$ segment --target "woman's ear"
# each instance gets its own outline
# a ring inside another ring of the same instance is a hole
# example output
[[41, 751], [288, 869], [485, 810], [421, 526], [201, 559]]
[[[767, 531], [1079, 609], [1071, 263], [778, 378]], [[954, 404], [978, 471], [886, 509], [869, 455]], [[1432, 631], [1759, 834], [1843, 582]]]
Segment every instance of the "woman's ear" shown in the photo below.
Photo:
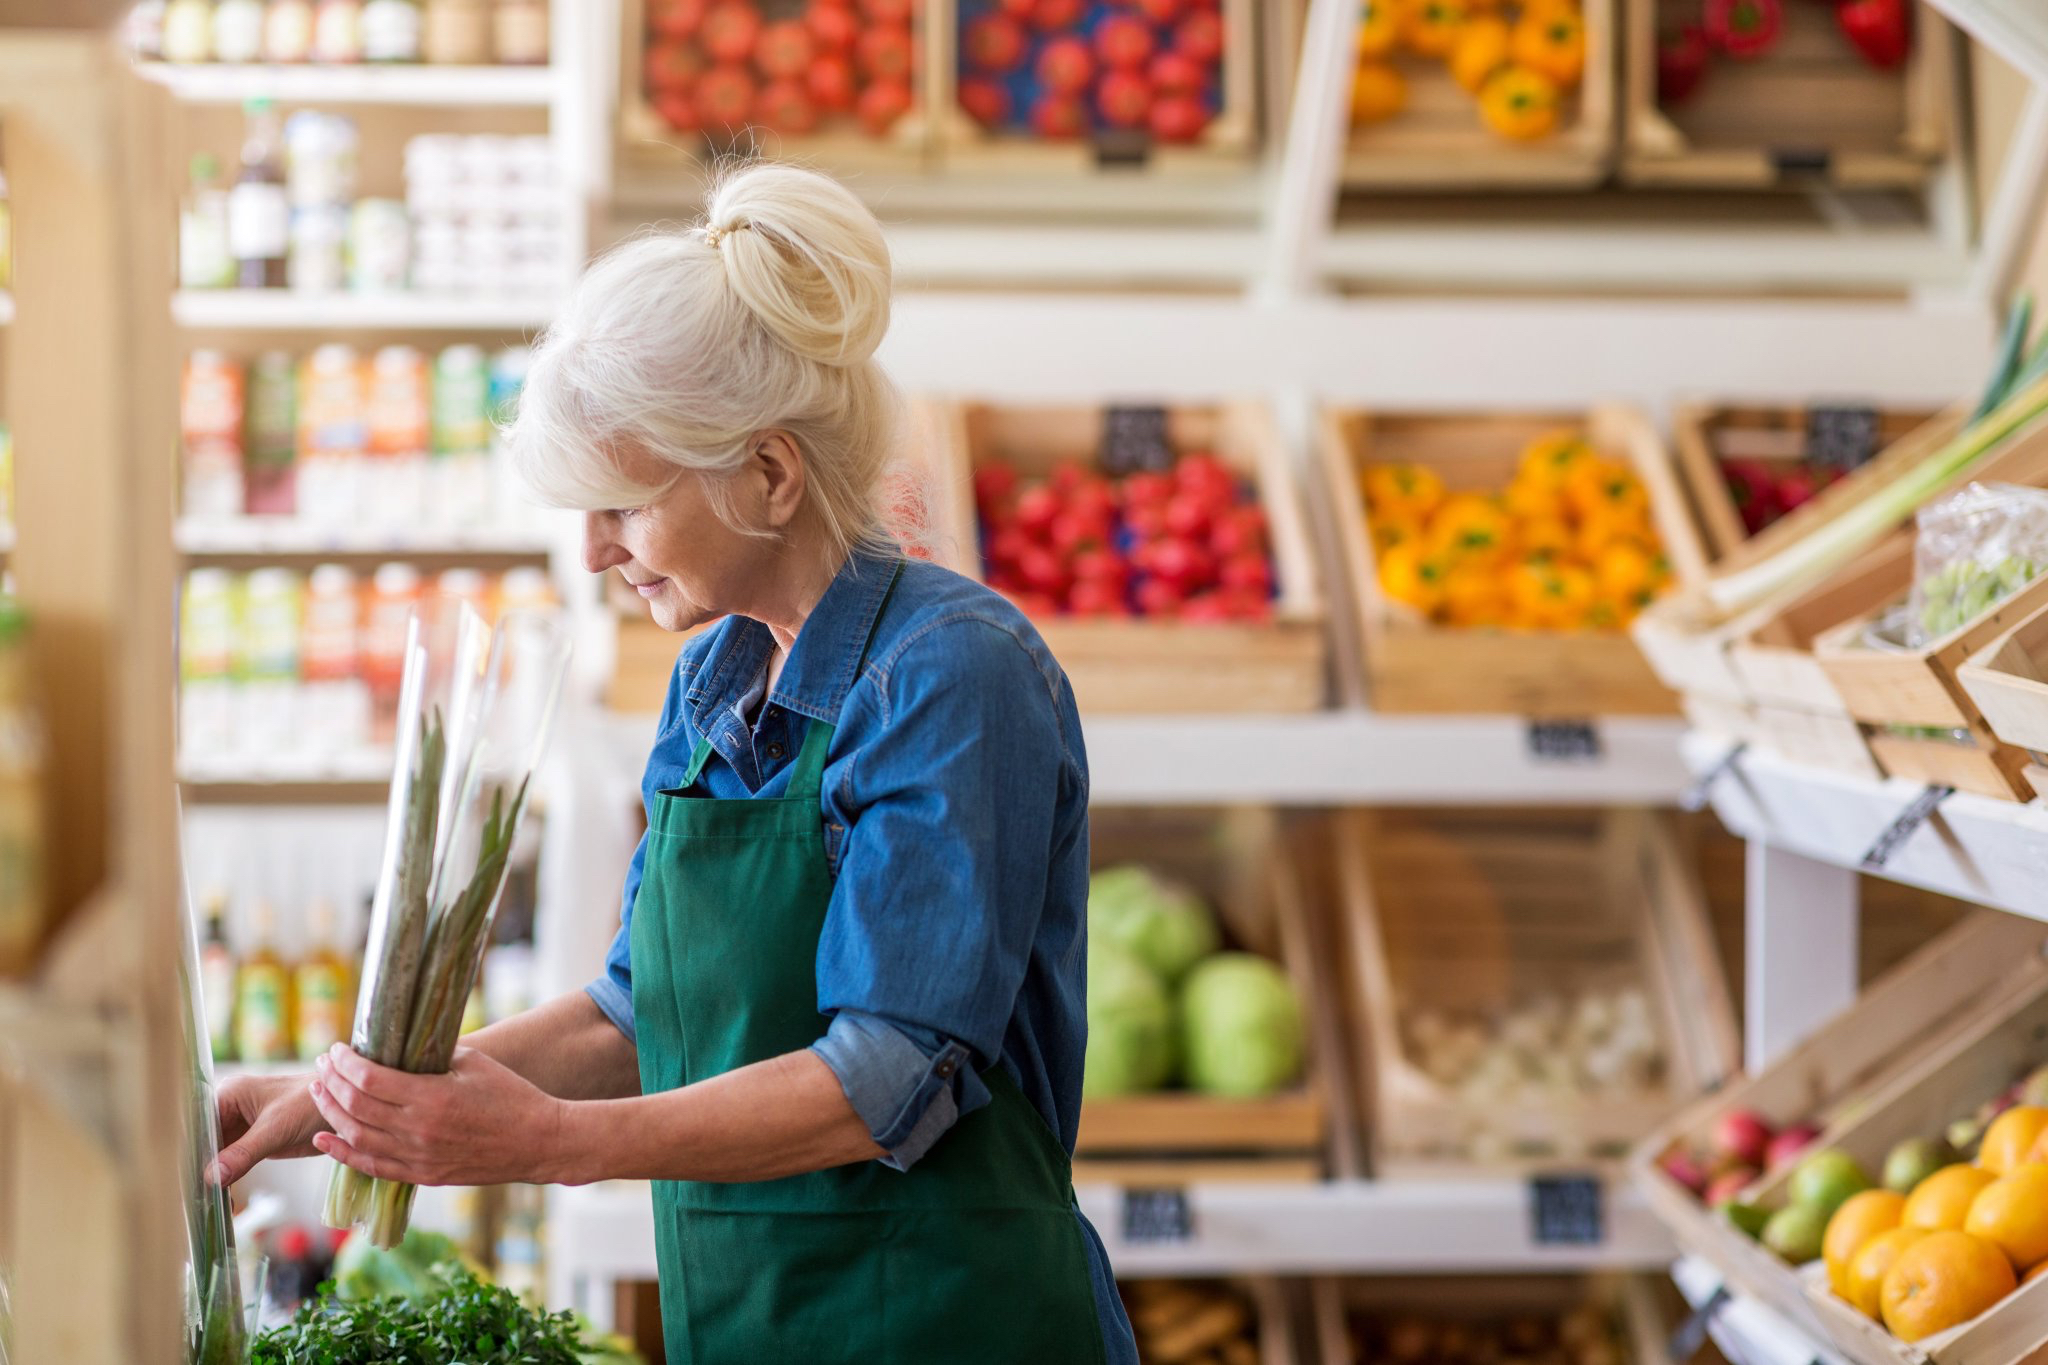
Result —
[[768, 430], [758, 436], [753, 455], [755, 472], [761, 481], [765, 519], [769, 528], [785, 530], [795, 519], [802, 506], [806, 485], [806, 471], [801, 450], [789, 434], [780, 430]]

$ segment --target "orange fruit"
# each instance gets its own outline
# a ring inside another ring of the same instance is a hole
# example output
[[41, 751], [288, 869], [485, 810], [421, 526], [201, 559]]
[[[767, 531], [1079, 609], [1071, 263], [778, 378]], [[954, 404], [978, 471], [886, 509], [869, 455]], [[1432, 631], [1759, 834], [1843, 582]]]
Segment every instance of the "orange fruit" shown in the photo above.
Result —
[[2026, 1161], [2037, 1140], [2048, 1127], [2048, 1108], [2019, 1104], [1998, 1116], [1987, 1130], [1979, 1150], [1977, 1164], [1987, 1170], [2001, 1175]]
[[2005, 1252], [2017, 1270], [2023, 1272], [2048, 1261], [2048, 1165], [2020, 1165], [1981, 1190], [1973, 1201], [1962, 1230], [1990, 1242]]
[[1967, 1219], [1971, 1203], [1979, 1192], [1997, 1178], [1989, 1172], [1972, 1166], [1958, 1164], [1947, 1167], [1926, 1178], [1908, 1195], [1901, 1220], [1904, 1225], [1936, 1230], [1960, 1230]]
[[2017, 1280], [2008, 1257], [1993, 1244], [1960, 1231], [1946, 1230], [1929, 1233], [1903, 1250], [1884, 1277], [1880, 1294], [1882, 1319], [1895, 1336], [1910, 1343], [1971, 1320], [2017, 1288]]
[[1872, 1320], [1880, 1319], [1882, 1311], [1881, 1290], [1887, 1273], [1905, 1249], [1930, 1234], [1926, 1229], [1901, 1226], [1877, 1234], [1862, 1246], [1849, 1261], [1843, 1285], [1835, 1291]]
[[1823, 1243], [1823, 1254], [1830, 1285], [1838, 1296], [1849, 1299], [1848, 1274], [1851, 1262], [1864, 1245], [1877, 1235], [1899, 1226], [1905, 1205], [1905, 1197], [1889, 1190], [1866, 1190], [1851, 1197], [1841, 1204], [1828, 1222]]

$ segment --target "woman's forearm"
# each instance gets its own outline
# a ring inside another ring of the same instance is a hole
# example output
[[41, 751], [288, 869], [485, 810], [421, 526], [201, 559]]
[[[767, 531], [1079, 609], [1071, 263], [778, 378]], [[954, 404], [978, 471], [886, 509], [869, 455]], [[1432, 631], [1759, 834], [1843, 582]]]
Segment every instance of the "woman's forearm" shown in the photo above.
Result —
[[607, 1179], [656, 1179], [725, 1182], [768, 1180], [884, 1156], [844, 1093], [833, 1070], [808, 1049], [769, 1059], [672, 1091], [644, 1097], [587, 1101], [566, 1106], [562, 1129], [563, 1183], [578, 1184]]
[[586, 993], [577, 991], [524, 1011], [464, 1037], [463, 1044], [485, 1053], [550, 1095], [569, 1100], [597, 1100], [639, 1095], [640, 1085], [636, 1049]]

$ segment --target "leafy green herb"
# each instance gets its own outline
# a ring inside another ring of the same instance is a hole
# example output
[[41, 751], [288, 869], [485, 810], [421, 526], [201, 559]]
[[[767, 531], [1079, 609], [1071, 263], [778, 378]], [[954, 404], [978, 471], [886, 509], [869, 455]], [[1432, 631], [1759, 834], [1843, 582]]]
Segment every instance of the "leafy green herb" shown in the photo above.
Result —
[[291, 1323], [258, 1337], [248, 1357], [249, 1365], [582, 1365], [589, 1350], [571, 1312], [544, 1314], [532, 1310], [508, 1289], [486, 1284], [458, 1265], [444, 1263], [433, 1271], [446, 1284], [446, 1292], [430, 1298], [385, 1297], [343, 1302], [324, 1285], [321, 1297], [303, 1307]]

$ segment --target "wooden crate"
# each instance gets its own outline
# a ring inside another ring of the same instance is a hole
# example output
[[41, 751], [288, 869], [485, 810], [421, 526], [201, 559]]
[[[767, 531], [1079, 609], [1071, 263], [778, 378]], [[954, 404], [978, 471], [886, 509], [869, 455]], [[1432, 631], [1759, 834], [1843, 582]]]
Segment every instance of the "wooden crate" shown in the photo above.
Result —
[[1558, 129], [1546, 138], [1526, 143], [1509, 140], [1489, 130], [1480, 118], [1478, 97], [1459, 86], [1442, 59], [1398, 55], [1395, 64], [1408, 85], [1408, 104], [1387, 121], [1349, 131], [1340, 180], [1345, 189], [1500, 190], [1591, 187], [1605, 180], [1615, 164], [1618, 146], [1616, 53], [1620, 0], [1582, 0], [1588, 49], [1582, 85], [1568, 99]]
[[[880, 138], [866, 134], [851, 114], [832, 116], [809, 134], [784, 134], [753, 128], [732, 143], [732, 151], [758, 150], [765, 155], [843, 173], [921, 171], [929, 167], [933, 145], [934, 111], [940, 107], [935, 73], [943, 54], [950, 58], [945, 0], [912, 0], [917, 69], [911, 82], [915, 105]], [[651, 170], [672, 169], [680, 165], [711, 163], [728, 151], [726, 138], [676, 130], [659, 116], [646, 93], [643, 68], [649, 42], [646, 30], [646, 0], [621, 0], [619, 7], [619, 54], [616, 144], [620, 159]], [[755, 0], [766, 22], [803, 16], [805, 0]]]
[[1324, 1176], [1334, 1106], [1325, 1076], [1339, 1048], [1323, 967], [1322, 932], [1307, 906], [1295, 863], [1295, 847], [1270, 809], [1168, 811], [1101, 808], [1091, 812], [1091, 860], [1097, 868], [1137, 862], [1199, 892], [1218, 912], [1227, 945], [1274, 957], [1285, 967], [1303, 1003], [1310, 1055], [1301, 1083], [1292, 1090], [1258, 1100], [1232, 1100], [1182, 1091], [1083, 1101], [1074, 1166], [1074, 1180], [1137, 1186], [1179, 1186], [1215, 1180], [1312, 1181]]
[[1599, 1310], [1612, 1332], [1618, 1361], [1633, 1365], [1660, 1365], [1668, 1360], [1669, 1330], [1647, 1277], [1625, 1274], [1599, 1273], [1535, 1275], [1411, 1277], [1402, 1276], [1318, 1277], [1309, 1283], [1311, 1310], [1321, 1365], [1362, 1365], [1367, 1358], [1355, 1350], [1351, 1321], [1354, 1315], [1431, 1324], [1448, 1323], [1469, 1326], [1568, 1313], [1585, 1306]]
[[[1267, 1276], [1234, 1276], [1221, 1280], [1197, 1280], [1190, 1283], [1211, 1287], [1225, 1286], [1247, 1307], [1256, 1328], [1258, 1365], [1304, 1365], [1308, 1358], [1295, 1339], [1294, 1322], [1287, 1289], [1281, 1280]], [[1147, 1365], [1175, 1365], [1184, 1360], [1209, 1361], [1217, 1358], [1210, 1354], [1188, 1355], [1175, 1351], [1169, 1361], [1148, 1353], [1147, 1345], [1150, 1335], [1143, 1326], [1147, 1297], [1175, 1282], [1148, 1280], [1123, 1280], [1118, 1283], [1139, 1342], [1140, 1361]]]
[[[1706, 1152], [1720, 1117], [1736, 1107], [1754, 1111], [1775, 1127], [1810, 1121], [1823, 1129], [1819, 1144], [1835, 1145], [1871, 1106], [1871, 1096], [1895, 1076], [1916, 1067], [2015, 983], [2036, 980], [2043, 970], [2039, 955], [2048, 927], [1988, 909], [1975, 912], [1864, 991], [1855, 1004], [1758, 1075], [1739, 1077], [1677, 1116], [1639, 1145], [1631, 1159], [1632, 1176], [1653, 1212], [1685, 1250], [1715, 1263], [1738, 1293], [1760, 1300], [1818, 1338], [1824, 1330], [1793, 1269], [1717, 1215], [1664, 1172], [1660, 1162], [1673, 1151]], [[1783, 1172], [1745, 1193], [1756, 1201], [1783, 1203]]]
[[[1714, 566], [1750, 538], [1721, 470], [1723, 460], [1752, 460], [1773, 468], [1803, 463], [1809, 448], [1808, 424], [1815, 408], [1807, 406], [1708, 403], [1690, 400], [1677, 405], [1673, 419], [1673, 445], [1677, 465], [1699, 523], [1710, 566]], [[1889, 449], [1938, 415], [1922, 409], [1876, 408], [1878, 450]]]
[[1606, 404], [1587, 413], [1507, 414], [1391, 413], [1326, 408], [1320, 422], [1318, 478], [1335, 522], [1350, 607], [1358, 626], [1358, 655], [1344, 664], [1376, 711], [1390, 713], [1501, 712], [1539, 718], [1576, 718], [1604, 714], [1669, 714], [1675, 699], [1653, 674], [1626, 632], [1543, 633], [1452, 629], [1423, 622], [1382, 594], [1356, 471], [1369, 462], [1415, 463], [1436, 470], [1450, 490], [1500, 488], [1514, 475], [1518, 454], [1529, 442], [1560, 427], [1583, 428], [1603, 452], [1628, 458], [1649, 492], [1655, 524], [1681, 584], [1704, 572], [1702, 550], [1667, 457], [1646, 420], [1631, 409]]
[[943, 26], [940, 53], [932, 62], [931, 100], [937, 159], [946, 173], [1073, 177], [1101, 174], [1189, 177], [1242, 173], [1253, 163], [1258, 149], [1260, 90], [1259, 79], [1261, 26], [1272, 23], [1257, 0], [1220, 0], [1226, 36], [1221, 62], [1220, 109], [1194, 142], [1162, 145], [1143, 133], [1055, 141], [1021, 133], [992, 131], [981, 126], [958, 105], [960, 0], [932, 0], [936, 28]]
[[[1268, 521], [1277, 592], [1271, 621], [1211, 624], [1055, 617], [1034, 622], [1070, 680], [1084, 713], [1304, 712], [1321, 708], [1326, 694], [1327, 631], [1321, 588], [1292, 468], [1269, 409], [1256, 402], [1240, 401], [1172, 407], [1168, 413], [1168, 439], [1176, 451], [1210, 450], [1255, 487]], [[968, 402], [944, 410], [957, 512], [965, 520], [958, 536], [974, 573], [981, 570], [980, 534], [971, 509], [971, 470], [990, 460], [1005, 460], [1027, 477], [1042, 475], [1064, 460], [1094, 464], [1101, 441], [1104, 409], [1096, 406], [1029, 406]]]
[[2048, 607], [2023, 618], [1972, 657], [1958, 672], [1959, 680], [2000, 742], [2038, 754], [2048, 753]]
[[1656, 94], [1656, 48], [1660, 29], [1698, 20], [1698, 7], [1681, 0], [1624, 0], [1621, 176], [1630, 183], [1690, 187], [1807, 188], [1819, 183], [1843, 190], [1921, 188], [1955, 143], [1958, 113], [1954, 74], [1958, 51], [1954, 31], [1931, 5], [1917, 4], [1913, 54], [1902, 69], [1885, 73], [1867, 64], [1837, 29], [1831, 6], [1786, 4], [1782, 36], [1774, 50], [1750, 62], [1715, 59], [1694, 98], [1679, 108], [1660, 107]]
[[[1696, 873], [1680, 856], [1665, 818], [1646, 811], [1350, 812], [1336, 818], [1334, 837], [1353, 1037], [1361, 1038], [1359, 1093], [1371, 1095], [1369, 1123], [1374, 1172], [1383, 1177], [1430, 1176], [1582, 1165], [1616, 1159], [1684, 1102], [1715, 1085], [1739, 1065], [1737, 1026]], [[1607, 1096], [1576, 1094], [1509, 1105], [1497, 1098], [1466, 1098], [1427, 1073], [1411, 1047], [1410, 1021], [1424, 1011], [1454, 1018], [1493, 1018], [1541, 997], [1633, 985], [1647, 996], [1663, 1056], [1662, 1073], [1639, 1093]]]

